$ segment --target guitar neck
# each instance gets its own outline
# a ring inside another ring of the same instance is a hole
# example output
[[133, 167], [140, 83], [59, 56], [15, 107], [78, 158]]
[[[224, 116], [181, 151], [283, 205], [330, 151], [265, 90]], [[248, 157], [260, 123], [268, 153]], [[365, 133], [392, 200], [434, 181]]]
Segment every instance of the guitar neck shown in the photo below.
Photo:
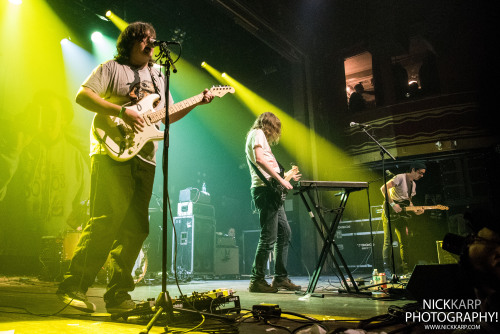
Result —
[[438, 206], [408, 206], [404, 208], [406, 209], [404, 210], [409, 211], [416, 211], [421, 209], [425, 210], [429, 210], [440, 209], [440, 207]]
[[298, 171], [298, 167], [296, 166], [293, 167], [295, 168], [292, 168], [284, 178], [286, 181], [290, 181], [293, 177]]
[[[171, 115], [195, 105], [202, 101], [203, 97], [203, 92], [197, 95], [182, 101], [169, 106], [169, 115]], [[166, 115], [166, 108], [150, 113], [148, 116], [152, 123], [155, 123], [159, 121], [164, 119]]]

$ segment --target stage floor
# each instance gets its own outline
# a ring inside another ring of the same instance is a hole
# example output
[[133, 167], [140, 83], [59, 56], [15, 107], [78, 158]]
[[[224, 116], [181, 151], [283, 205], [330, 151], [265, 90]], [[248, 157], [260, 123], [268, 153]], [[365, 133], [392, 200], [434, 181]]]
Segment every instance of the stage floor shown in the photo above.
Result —
[[[156, 323], [149, 333], [165, 333], [164, 325], [168, 325], [169, 330], [198, 332], [243, 333], [266, 333], [270, 331], [289, 333], [300, 327], [310, 330], [314, 323], [313, 318], [319, 321], [315, 326], [321, 325], [328, 333], [343, 328], [355, 328], [363, 324], [362, 320], [384, 315], [416, 302], [401, 296], [389, 296], [378, 293], [372, 294], [351, 294], [338, 292], [340, 285], [337, 277], [320, 277], [315, 293], [324, 294], [324, 298], [312, 296], [308, 297], [285, 291], [272, 294], [248, 293], [249, 278], [231, 280], [199, 279], [181, 283], [180, 288], [184, 295], [190, 295], [194, 292], [202, 293], [218, 289], [232, 289], [241, 302], [241, 313], [231, 312], [224, 316], [222, 320], [207, 315], [203, 323], [203, 318], [197, 314], [193, 315], [182, 313], [174, 315], [174, 320], [168, 323], [163, 319]], [[57, 282], [46, 282], [30, 277], [0, 277], [0, 333], [140, 333], [148, 322], [148, 318], [130, 317], [126, 321], [122, 319], [112, 319], [106, 311], [102, 296], [105, 289], [104, 285], [97, 285], [88, 291], [88, 298], [97, 305], [97, 312], [90, 315], [65, 306], [56, 296]], [[263, 303], [277, 304], [283, 313], [279, 319], [259, 320], [254, 318], [250, 312], [253, 306]], [[134, 300], [139, 302], [158, 297], [162, 289], [161, 284], [139, 284], [131, 294]], [[397, 319], [392, 323], [382, 321], [379, 328], [364, 327], [372, 333], [380, 333], [404, 327], [404, 322]], [[302, 286], [302, 291], [306, 290], [308, 283], [308, 277], [291, 277], [293, 282]], [[167, 287], [170, 297], [175, 298], [181, 294], [175, 284], [168, 283]], [[224, 309], [233, 307], [233, 303], [229, 302], [219, 308]], [[193, 329], [201, 323], [200, 327]]]

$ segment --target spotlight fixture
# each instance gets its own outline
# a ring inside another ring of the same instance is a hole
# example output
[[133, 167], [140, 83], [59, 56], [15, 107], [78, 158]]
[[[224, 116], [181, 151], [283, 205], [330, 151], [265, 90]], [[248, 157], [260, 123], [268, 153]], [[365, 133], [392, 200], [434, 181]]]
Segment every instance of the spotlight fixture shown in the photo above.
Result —
[[101, 33], [97, 31], [93, 33], [92, 32], [91, 39], [94, 43], [95, 42], [101, 41], [103, 38], [103, 37], [102, 33]]
[[201, 64], [201, 67], [204, 68], [207, 66], [206, 62], [203, 61]]
[[20, 5], [22, 4], [22, 0], [9, 0], [9, 2], [15, 5]]
[[173, 32], [173, 36], [171, 37], [172, 41], [176, 41], [182, 44], [186, 36], [186, 32], [179, 28], [175, 28]]
[[111, 21], [107, 18], [103, 16], [96, 13], [95, 15], [99, 18], [104, 21], [109, 21], [107, 22]]

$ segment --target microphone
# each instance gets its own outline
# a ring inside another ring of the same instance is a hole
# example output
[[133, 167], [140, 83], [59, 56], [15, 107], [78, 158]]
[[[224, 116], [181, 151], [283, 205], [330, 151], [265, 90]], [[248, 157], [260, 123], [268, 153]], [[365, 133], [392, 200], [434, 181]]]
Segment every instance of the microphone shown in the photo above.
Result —
[[177, 44], [180, 45], [180, 43], [175, 41], [162, 41], [151, 38], [149, 42], [150, 45], [151, 43], [154, 47], [159, 46], [165, 43], [165, 44], [169, 45], [173, 44]]
[[385, 170], [386, 175], [391, 178], [395, 177], [397, 175], [393, 174], [390, 170]]
[[365, 128], [369, 127], [369, 125], [361, 123], [351, 122], [350, 123], [350, 127], [360, 127]]

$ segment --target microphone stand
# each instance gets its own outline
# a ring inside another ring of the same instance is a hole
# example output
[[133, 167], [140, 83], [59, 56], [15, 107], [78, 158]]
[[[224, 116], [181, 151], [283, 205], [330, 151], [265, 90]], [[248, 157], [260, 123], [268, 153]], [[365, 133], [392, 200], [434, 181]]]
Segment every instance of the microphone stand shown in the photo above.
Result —
[[[167, 243], [168, 233], [167, 229], [168, 225], [168, 214], [171, 210], [166, 210], [165, 205], [170, 205], [168, 195], [168, 159], [169, 137], [169, 130], [170, 122], [169, 118], [170, 90], [170, 68], [175, 74], [177, 70], [172, 59], [166, 42], [161, 42], [159, 46], [160, 52], [158, 56], [161, 66], [165, 68], [165, 108], [166, 112], [165, 119], [163, 154], [163, 163], [162, 167], [164, 176], [163, 185], [163, 204], [162, 217], [163, 221], [162, 236], [162, 289], [155, 303], [155, 314], [147, 325], [145, 330], [140, 332], [140, 334], [147, 334], [161, 314], [165, 312], [167, 317], [167, 323], [173, 319], [173, 304], [167, 289], [167, 265], [166, 261], [167, 255]], [[168, 323], [164, 328], [168, 332]]]
[[380, 149], [381, 160], [382, 166], [382, 172], [383, 176], [382, 177], [385, 191], [384, 198], [385, 196], [384, 207], [384, 213], [387, 219], [389, 230], [390, 245], [392, 266], [392, 276], [390, 282], [393, 283], [398, 283], [399, 279], [396, 273], [395, 268], [395, 264], [393, 248], [392, 243], [393, 245], [393, 236], [391, 223], [390, 212], [389, 197], [387, 187], [387, 183], [385, 169], [385, 157], [386, 153], [392, 160], [397, 160], [366, 130], [366, 126], [362, 126], [362, 131], [365, 132], [368, 137], [372, 139], [373, 143], [374, 141]]

